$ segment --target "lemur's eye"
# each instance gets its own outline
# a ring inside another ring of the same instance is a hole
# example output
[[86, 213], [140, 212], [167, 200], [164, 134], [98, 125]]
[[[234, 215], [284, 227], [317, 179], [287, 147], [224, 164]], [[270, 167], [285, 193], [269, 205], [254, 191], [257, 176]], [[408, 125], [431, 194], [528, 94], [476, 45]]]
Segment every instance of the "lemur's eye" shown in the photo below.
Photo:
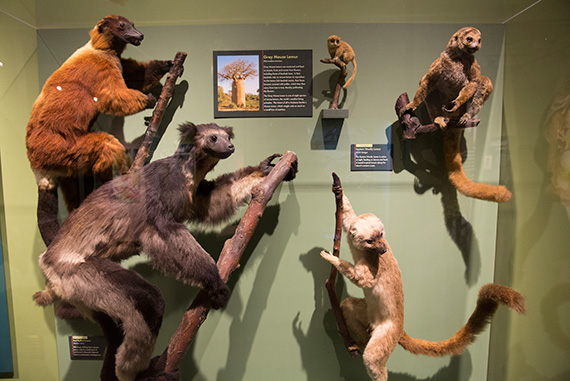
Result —
[[473, 38], [469, 36], [468, 38], [467, 36], [467, 41], [470, 42], [474, 41], [473, 40]]
[[209, 139], [210, 139], [211, 142], [216, 142], [217, 140], [217, 136], [215, 135], [211, 135]]
[[479, 39], [478, 41], [479, 45], [481, 43], [481, 39]]
[[372, 244], [374, 242], [373, 239], [368, 239], [364, 241], [368, 244]]
[[125, 23], [121, 22], [119, 25], [119, 29], [122, 30], [126, 29], [125, 28]]

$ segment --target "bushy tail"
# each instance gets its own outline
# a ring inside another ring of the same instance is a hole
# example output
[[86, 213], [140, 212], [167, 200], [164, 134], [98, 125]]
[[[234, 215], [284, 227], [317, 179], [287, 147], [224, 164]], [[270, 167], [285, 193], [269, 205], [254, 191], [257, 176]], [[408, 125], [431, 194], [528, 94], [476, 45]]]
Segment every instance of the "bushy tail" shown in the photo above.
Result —
[[459, 330], [450, 338], [446, 340], [438, 342], [434, 342], [410, 337], [404, 332], [399, 342], [402, 347], [413, 354], [419, 354], [431, 356], [459, 355], [469, 345], [475, 340], [477, 334], [483, 331], [490, 322], [499, 305], [502, 304], [519, 313], [524, 313], [526, 310], [524, 298], [520, 293], [508, 287], [496, 284], [487, 284], [480, 289], [476, 307], [469, 319], [466, 325]]
[[445, 133], [444, 144], [444, 150], [445, 160], [448, 171], [450, 181], [458, 191], [466, 196], [489, 201], [500, 202], [504, 202], [511, 199], [511, 192], [504, 186], [500, 185], [496, 186], [484, 183], [477, 183], [468, 178], [464, 171], [462, 163], [462, 159], [459, 147], [462, 134], [462, 129], [451, 128]]
[[348, 80], [343, 86], [345, 89], [352, 83], [355, 77], [357, 70], [356, 58], [352, 60], [353, 66], [353, 70], [351, 76]]

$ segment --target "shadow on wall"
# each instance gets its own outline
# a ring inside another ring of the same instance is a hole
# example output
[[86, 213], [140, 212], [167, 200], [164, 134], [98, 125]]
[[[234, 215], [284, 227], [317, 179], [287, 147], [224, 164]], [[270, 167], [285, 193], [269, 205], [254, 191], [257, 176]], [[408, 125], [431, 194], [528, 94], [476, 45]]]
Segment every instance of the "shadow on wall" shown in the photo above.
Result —
[[[325, 286], [325, 282], [330, 272], [330, 267], [321, 258], [320, 253], [323, 248], [316, 247], [299, 257], [306, 271], [312, 273], [314, 282], [314, 300], [315, 308], [307, 327], [305, 328], [299, 314], [296, 315], [292, 323], [292, 331], [299, 345], [303, 366], [308, 380], [318, 381], [323, 380], [367, 380], [368, 377], [361, 358], [351, 358], [345, 347], [342, 339], [338, 332], [335, 318], [332, 312]], [[337, 296], [346, 295], [344, 277], [338, 277], [337, 282]], [[331, 340], [323, 340], [327, 335]], [[331, 353], [333, 349], [335, 356]]]
[[[246, 367], [253, 348], [255, 338], [264, 312], [267, 307], [270, 294], [278, 272], [280, 263], [289, 240], [298, 233], [297, 228], [300, 224], [300, 207], [294, 189], [294, 184], [289, 184], [289, 195], [286, 200], [278, 205], [271, 207], [270, 215], [267, 208], [258, 226], [263, 228], [256, 232], [244, 255], [250, 260], [260, 260], [256, 272], [252, 290], [245, 305], [240, 304], [237, 310], [232, 305], [227, 311], [233, 316], [229, 332], [230, 340], [228, 355], [225, 366], [219, 370], [216, 380], [221, 381], [245, 380]], [[274, 234], [272, 241], [266, 240], [260, 245], [260, 240], [264, 234], [272, 235], [278, 226], [279, 209], [283, 209], [283, 220], [279, 224], [283, 228], [279, 234]], [[239, 270], [247, 271], [246, 265], [242, 265]], [[250, 258], [255, 248], [255, 257]], [[265, 228], [266, 223], [270, 225], [270, 229]], [[239, 318], [244, 308], [243, 318]]]
[[442, 368], [432, 376], [420, 379], [407, 374], [389, 372], [389, 381], [442, 381], [457, 380], [463, 377], [467, 380], [472, 372], [472, 367], [471, 356], [467, 350], [460, 356], [453, 356], [448, 366]]
[[[319, 116], [311, 139], [310, 146], [312, 150], [335, 150], [337, 147], [344, 119], [324, 119]], [[319, 93], [313, 91], [313, 106], [318, 109], [327, 101], [332, 99], [336, 82], [338, 76], [339, 70], [330, 69], [320, 73], [315, 76], [313, 83], [318, 85], [322, 89], [324, 83], [328, 83], [328, 87]], [[339, 103], [338, 108], [342, 109], [347, 97], [347, 90], [344, 88], [341, 102]]]
[[[445, 225], [449, 235], [461, 253], [465, 266], [465, 279], [468, 286], [476, 284], [480, 274], [481, 258], [478, 242], [471, 223], [462, 216], [458, 200], [458, 192], [450, 182], [443, 154], [443, 132], [437, 131], [417, 136], [416, 139], [403, 139], [402, 130], [399, 122], [395, 122], [388, 130], [388, 138], [392, 143], [392, 153], [393, 169], [395, 173], [406, 171], [415, 176], [414, 183], [414, 191], [420, 195], [430, 190], [435, 194], [441, 195], [441, 200]], [[421, 120], [426, 120], [427, 112], [422, 105], [416, 111]], [[464, 161], [467, 155], [467, 150], [464, 137], [460, 145]]]

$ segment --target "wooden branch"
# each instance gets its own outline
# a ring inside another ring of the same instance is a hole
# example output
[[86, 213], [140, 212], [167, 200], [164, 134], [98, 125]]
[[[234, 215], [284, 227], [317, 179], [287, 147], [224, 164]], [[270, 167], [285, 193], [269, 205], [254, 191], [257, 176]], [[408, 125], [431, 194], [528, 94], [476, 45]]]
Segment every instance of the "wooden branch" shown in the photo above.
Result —
[[168, 104], [173, 94], [177, 78], [182, 75], [184, 61], [187, 55], [185, 52], [178, 52], [175, 57], [173, 64], [167, 76], [159, 98], [157, 102], [150, 121], [146, 131], [144, 139], [128, 172], [130, 173], [139, 169], [151, 158], [150, 148], [157, 132]]
[[[297, 157], [294, 152], [287, 151], [275, 166], [260, 186], [256, 187], [252, 193], [252, 199], [232, 238], [226, 241], [219, 258], [217, 264], [221, 278], [226, 284], [233, 270], [239, 267], [239, 261], [248, 243], [251, 238], [267, 204], [278, 186], [296, 165]], [[206, 318], [211, 307], [206, 293], [202, 289], [196, 297], [184, 315], [182, 321], [177, 330], [173, 335], [168, 346], [155, 364], [155, 368], [164, 369], [165, 372], [175, 372], [179, 367], [199, 328]]]
[[[442, 129], [436, 124], [422, 125], [418, 117], [413, 114], [413, 111], [410, 110], [399, 116], [399, 120], [402, 127], [403, 137], [406, 139], [415, 139], [417, 135], [436, 131]], [[446, 118], [447, 128], [463, 128], [476, 127], [479, 123], [481, 119], [470, 119], [464, 126], [460, 127], [455, 123]], [[397, 115], [401, 114], [400, 110], [409, 103], [409, 99], [407, 93], [403, 93], [398, 98], [395, 105], [395, 110]]]
[[344, 85], [347, 74], [346, 65], [339, 60], [330, 58], [332, 59], [321, 59], [320, 62], [330, 64], [336, 65], [340, 69], [338, 79], [337, 77], [337, 82], [335, 85], [335, 89], [332, 102], [329, 108], [332, 109], [338, 109], [339, 100], [341, 91]]
[[[325, 284], [337, 324], [339, 332], [343, 339], [346, 348], [352, 357], [358, 357], [361, 353], [359, 349], [355, 344], [346, 325], [346, 321], [342, 312], [338, 298], [336, 294], [336, 276], [338, 271], [334, 265], [331, 265], [331, 270], [330, 275]], [[335, 195], [336, 208], [335, 215], [335, 231], [333, 243], [333, 255], [339, 258], [340, 252], [340, 245], [342, 233], [343, 213], [343, 197], [342, 186], [339, 177], [333, 172], [333, 192]]]

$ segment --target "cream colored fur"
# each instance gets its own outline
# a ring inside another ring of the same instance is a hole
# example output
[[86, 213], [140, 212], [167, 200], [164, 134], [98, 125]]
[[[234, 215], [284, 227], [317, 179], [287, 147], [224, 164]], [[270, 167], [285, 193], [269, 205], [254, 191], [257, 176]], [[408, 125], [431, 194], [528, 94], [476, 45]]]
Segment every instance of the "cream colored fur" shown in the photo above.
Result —
[[439, 342], [432, 342], [409, 337], [404, 331], [404, 295], [401, 274], [398, 264], [384, 235], [384, 227], [380, 219], [371, 213], [356, 216], [347, 197], [343, 194], [343, 226], [347, 234], [347, 239], [354, 261], [354, 265], [323, 250], [320, 255], [333, 265], [354, 284], [363, 289], [364, 298], [348, 298], [342, 301], [341, 307], [348, 326], [355, 337], [359, 346], [364, 349], [363, 360], [369, 375], [374, 381], [385, 381], [388, 377], [386, 362], [398, 343], [412, 353], [432, 356], [455, 355], [460, 354], [464, 348], [474, 341], [475, 335], [482, 331], [490, 321], [499, 304], [504, 304], [518, 312], [525, 311], [524, 298], [519, 293], [505, 286], [490, 284], [483, 286], [480, 291], [477, 306], [466, 325], [454, 334], [450, 339]]

